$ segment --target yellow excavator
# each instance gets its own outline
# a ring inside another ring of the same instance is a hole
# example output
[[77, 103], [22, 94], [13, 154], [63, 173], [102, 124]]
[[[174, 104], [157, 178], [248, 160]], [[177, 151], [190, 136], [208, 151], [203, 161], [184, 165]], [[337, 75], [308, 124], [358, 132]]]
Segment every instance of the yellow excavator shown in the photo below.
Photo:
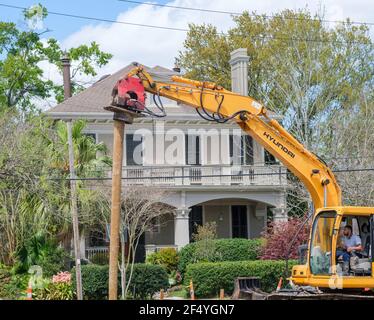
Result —
[[[248, 134], [281, 162], [296, 176], [304, 183], [312, 198], [313, 206], [312, 226], [307, 249], [305, 253], [305, 264], [293, 266], [290, 282], [293, 286], [314, 287], [321, 289], [371, 291], [374, 287], [374, 265], [373, 258], [374, 248], [373, 244], [374, 232], [374, 208], [342, 206], [341, 190], [331, 169], [319, 158], [307, 149], [296, 139], [281, 126], [279, 122], [269, 116], [268, 111], [261, 103], [248, 96], [243, 96], [229, 91], [214, 83], [191, 80], [178, 75], [160, 76], [150, 73], [141, 65], [134, 63], [134, 68], [126, 75], [118, 81], [113, 91], [112, 111], [124, 110], [135, 115], [143, 114], [148, 115], [165, 116], [165, 110], [162, 105], [162, 97], [193, 107], [203, 119], [220, 123], [234, 121]], [[362, 247], [361, 252], [350, 252], [348, 269], [337, 255], [341, 230], [346, 224], [350, 226], [355, 236], [361, 237]], [[161, 113], [157, 115], [145, 105], [146, 93], [151, 94]]]

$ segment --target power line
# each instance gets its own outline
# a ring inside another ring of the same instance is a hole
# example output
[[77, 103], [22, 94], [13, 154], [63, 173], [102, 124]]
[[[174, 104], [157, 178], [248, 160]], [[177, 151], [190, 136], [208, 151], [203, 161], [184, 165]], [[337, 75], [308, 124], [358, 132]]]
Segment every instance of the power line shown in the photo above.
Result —
[[[117, 1], [136, 4], [141, 5], [145, 5], [170, 8], [182, 10], [195, 11], [211, 13], [227, 14], [232, 15], [242, 15], [244, 12], [237, 12], [218, 10], [191, 7], [179, 6], [165, 4], [145, 2], [141, 1], [125, 0], [119, 0]], [[347, 23], [361, 25], [374, 25], [374, 22], [356, 21], [333, 20], [319, 19], [311, 18], [306, 20], [314, 21], [318, 21], [328, 23]], [[307, 19], [295, 17], [281, 17], [272, 15], [250, 14], [248, 16], [259, 17], [264, 17], [267, 19], [276, 19], [293, 20], [297, 20], [302, 21]]]
[[[100, 22], [116, 23], [117, 24], [129, 25], [143, 27], [154, 28], [168, 30], [187, 32], [190, 31], [187, 29], [177, 28], [173, 27], [169, 27], [153, 25], [136, 23], [131, 22], [119, 21], [111, 19], [92, 17], [80, 15], [71, 14], [59, 12], [52, 11], [48, 11], [48, 14], [73, 18], [80, 19], [95, 21]], [[0, 3], [0, 6], [10, 8], [21, 10], [26, 10], [29, 8]]]
[[203, 12], [216, 13], [234, 15], [240, 15], [243, 13], [236, 12], [217, 10], [208, 9], [200, 8], [187, 7], [181, 6], [177, 6], [165, 4], [155, 3], [146, 2], [138, 1], [123, 0], [119, 0], [117, 1], [123, 2], [136, 4], [143, 5], [155, 6], [160, 7], [164, 7], [168, 8], [185, 10], [192, 11], [198, 11]]
[[[164, 26], [145, 24], [114, 20], [112, 19], [100, 18], [80, 15], [58, 12], [52, 11], [48, 11], [48, 14], [53, 15], [86, 20], [92, 21], [112, 23], [126, 25], [149, 28], [165, 30], [172, 31], [187, 32], [191, 31], [189, 29], [183, 28], [168, 27]], [[321, 43], [344, 44], [365, 44], [364, 42], [356, 41], [336, 41], [319, 39], [305, 38], [279, 37], [263, 35], [264, 36], [251, 36], [252, 39], [263, 40], [276, 40], [298, 42], [310, 42]], [[21, 10], [26, 10], [29, 8], [0, 3], [0, 7], [4, 7]], [[223, 32], [219, 32], [216, 34], [223, 36], [227, 36], [227, 34]]]

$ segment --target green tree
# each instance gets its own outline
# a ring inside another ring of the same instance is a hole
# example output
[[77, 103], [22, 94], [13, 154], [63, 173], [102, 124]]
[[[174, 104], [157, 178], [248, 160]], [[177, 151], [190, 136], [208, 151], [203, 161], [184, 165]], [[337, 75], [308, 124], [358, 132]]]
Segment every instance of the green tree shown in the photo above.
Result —
[[[101, 142], [97, 143], [93, 137], [85, 134], [84, 130], [86, 126], [86, 121], [82, 120], [78, 120], [73, 123], [72, 130], [72, 141], [73, 139], [75, 166], [77, 177], [82, 177], [97, 176], [96, 169], [100, 174], [100, 169], [111, 165], [111, 159], [106, 155], [107, 151], [107, 148], [105, 144]], [[66, 177], [69, 173], [68, 141], [67, 128], [65, 121], [58, 121], [55, 126], [56, 135], [52, 136], [52, 138], [45, 136], [47, 149], [49, 156], [49, 167], [57, 173]]]
[[44, 161], [47, 157], [45, 146], [42, 135], [54, 134], [48, 125], [40, 117], [33, 117], [26, 122], [19, 119], [19, 115], [9, 112], [1, 114], [0, 121], [0, 243], [0, 261], [7, 264], [14, 263], [14, 253], [24, 244], [36, 234], [41, 233], [47, 233], [53, 216], [48, 209], [48, 202], [39, 180], [44, 168]]
[[[48, 190], [48, 198], [53, 209], [52, 210], [57, 213], [54, 223], [58, 228], [60, 238], [67, 241], [67, 246], [70, 246], [71, 226], [70, 197], [69, 165], [67, 127], [65, 122], [59, 120], [54, 127], [55, 133], [52, 137], [44, 136], [47, 153], [47, 158], [45, 162], [45, 173], [49, 177], [55, 177], [56, 180], [48, 181], [44, 181], [44, 189]], [[95, 141], [93, 137], [84, 133], [86, 122], [82, 120], [78, 120], [73, 123], [72, 130], [72, 135], [76, 175], [80, 178], [103, 177], [109, 171], [111, 164], [111, 158], [107, 156], [107, 149], [104, 143]], [[91, 187], [93, 183], [84, 181], [77, 181], [78, 204], [80, 224], [81, 229], [101, 225], [101, 222], [108, 213], [108, 201], [105, 193], [98, 188]]]
[[[55, 66], [61, 71], [61, 58], [64, 53], [56, 39], [40, 39], [43, 32], [21, 31], [14, 23], [0, 22], [0, 199], [0, 262], [13, 265], [21, 248], [25, 248], [32, 242], [35, 235], [59, 241], [67, 239], [70, 232], [71, 217], [70, 212], [70, 192], [68, 176], [68, 158], [66, 125], [61, 122], [56, 124], [35, 112], [37, 108], [36, 103], [38, 99], [54, 98], [59, 102], [62, 97], [63, 87], [44, 78], [41, 65], [47, 63]], [[110, 163], [110, 158], [106, 156], [105, 145], [84, 134], [85, 121], [76, 121], [73, 127], [73, 137], [76, 173], [81, 177], [104, 175]], [[73, 93], [83, 89], [77, 78], [82, 75], [95, 76], [97, 68], [106, 64], [112, 58], [110, 54], [102, 52], [96, 43], [69, 49], [67, 53], [72, 61]], [[103, 216], [108, 214], [108, 198], [87, 181], [78, 181], [78, 201], [81, 228], [97, 224], [103, 220]], [[25, 12], [25, 19], [32, 19], [36, 14], [41, 13], [41, 18], [46, 18], [47, 10], [39, 5]]]
[[304, 144], [313, 151], [319, 151], [319, 132], [316, 124], [322, 125], [332, 115], [334, 110], [351, 108], [356, 102], [363, 90], [373, 84], [374, 64], [373, 45], [368, 33], [368, 26], [356, 26], [348, 21], [330, 28], [322, 21], [323, 17], [319, 15], [312, 16], [307, 10], [297, 11], [285, 10], [271, 18], [261, 15], [253, 15], [245, 12], [240, 16], [234, 17], [235, 26], [224, 35], [211, 25], [190, 25], [190, 30], [184, 44], [184, 48], [176, 59], [176, 64], [187, 72], [187, 76], [196, 79], [216, 82], [226, 87], [230, 88], [230, 52], [238, 48], [247, 48], [249, 57], [249, 95], [264, 103], [268, 108], [283, 116], [283, 125]]
[[[0, 106], [7, 109], [16, 109], [24, 111], [36, 110], [36, 101], [54, 97], [59, 103], [63, 98], [63, 89], [61, 85], [55, 83], [51, 80], [45, 78], [43, 73], [42, 64], [50, 64], [56, 66], [61, 72], [61, 59], [64, 54], [64, 52], [57, 40], [53, 38], [49, 38], [45, 40], [40, 37], [48, 31], [38, 33], [32, 30], [24, 31], [17, 28], [16, 24], [8, 22], [0, 22]], [[66, 52], [69, 56], [73, 65], [72, 76], [72, 85], [73, 93], [82, 89], [83, 85], [78, 78], [83, 75], [95, 76], [97, 68], [106, 64], [113, 55], [101, 51], [97, 43], [93, 42], [89, 45], [81, 45], [75, 48], [71, 48]], [[26, 19], [31, 19], [34, 13], [28, 11], [24, 14]], [[44, 10], [43, 18], [47, 15], [46, 10]]]
[[[13, 264], [16, 258], [15, 254], [21, 248], [28, 244], [36, 234], [40, 235], [70, 244], [69, 237], [71, 233], [70, 190], [68, 176], [67, 154], [66, 123], [57, 123], [57, 131], [51, 121], [40, 116], [29, 117], [27, 121], [19, 120], [19, 114], [7, 112], [0, 119], [0, 142], [2, 146], [0, 153], [0, 248], [0, 261], [7, 264]], [[85, 123], [81, 121], [76, 121], [73, 127], [73, 140], [76, 160], [75, 164], [76, 170], [80, 177], [104, 175], [110, 164], [110, 160], [105, 154], [105, 146], [83, 133]], [[102, 220], [106, 220], [109, 210], [107, 197], [100, 188], [94, 188], [91, 182], [78, 181], [78, 201], [81, 230], [93, 226], [100, 225]]]
[[[329, 129], [339, 119], [343, 123], [352, 116], [356, 119], [365, 118], [366, 112], [351, 112], [362, 109], [362, 93], [373, 87], [374, 73], [374, 47], [366, 25], [355, 26], [349, 20], [331, 27], [327, 26], [320, 14], [313, 15], [306, 10], [297, 11], [285, 10], [270, 18], [266, 16], [253, 14], [246, 12], [233, 18], [235, 25], [224, 35], [211, 25], [191, 25], [183, 48], [176, 60], [176, 64], [186, 71], [188, 77], [205, 81], [213, 81], [230, 89], [231, 84], [230, 61], [230, 52], [239, 48], [247, 48], [249, 59], [248, 73], [249, 83], [249, 95], [260, 101], [269, 109], [282, 116], [282, 125], [311, 151], [330, 160], [332, 154], [336, 156], [333, 136], [337, 134]], [[289, 175], [288, 206], [292, 214], [301, 215], [307, 210], [310, 198], [305, 189], [293, 175]], [[351, 153], [348, 145], [338, 144], [347, 150], [342, 154]]]

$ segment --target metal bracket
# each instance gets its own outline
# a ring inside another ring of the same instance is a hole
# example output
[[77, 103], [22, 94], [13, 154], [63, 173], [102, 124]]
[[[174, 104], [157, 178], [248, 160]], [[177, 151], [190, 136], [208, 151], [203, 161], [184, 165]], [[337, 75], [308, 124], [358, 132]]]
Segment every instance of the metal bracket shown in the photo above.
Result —
[[109, 107], [104, 107], [105, 110], [110, 111], [114, 113], [113, 118], [113, 120], [115, 120], [123, 122], [126, 124], [133, 124], [134, 118], [143, 117], [144, 117], [144, 115], [122, 108], [114, 106], [107, 106]]

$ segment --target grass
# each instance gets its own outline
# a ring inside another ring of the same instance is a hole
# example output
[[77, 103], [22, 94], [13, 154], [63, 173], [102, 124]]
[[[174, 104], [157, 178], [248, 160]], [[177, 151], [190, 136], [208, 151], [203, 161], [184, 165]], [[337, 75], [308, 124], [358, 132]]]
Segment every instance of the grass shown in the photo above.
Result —
[[172, 297], [179, 298], [187, 299], [188, 298], [188, 294], [186, 290], [184, 289], [180, 289], [182, 290], [174, 291], [170, 292], [168, 295], [168, 297]]

